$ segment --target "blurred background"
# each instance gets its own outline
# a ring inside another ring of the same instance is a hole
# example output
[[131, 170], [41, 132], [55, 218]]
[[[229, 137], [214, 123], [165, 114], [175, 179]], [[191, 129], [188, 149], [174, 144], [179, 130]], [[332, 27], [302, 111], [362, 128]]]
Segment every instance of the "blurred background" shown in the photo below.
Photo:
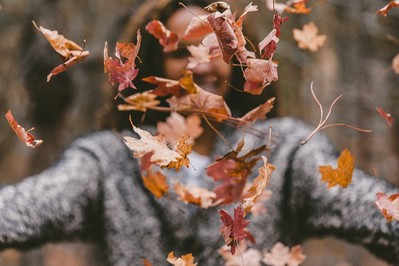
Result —
[[[19, 123], [27, 129], [34, 126], [33, 134], [45, 142], [38, 149], [30, 149], [20, 142], [8, 126], [5, 118], [0, 118], [0, 183], [17, 182], [28, 176], [39, 172], [57, 160], [62, 152], [75, 138], [98, 128], [97, 112], [104, 103], [103, 91], [107, 78], [103, 73], [103, 50], [105, 41], [113, 48], [126, 22], [142, 0], [69, 0], [0, 0], [0, 113], [5, 114], [10, 108]], [[314, 3], [312, 11], [309, 15], [289, 14], [289, 19], [281, 28], [280, 42], [273, 59], [279, 61], [279, 81], [275, 83], [278, 93], [279, 114], [299, 117], [316, 126], [319, 120], [319, 110], [311, 95], [310, 84], [314, 82], [315, 92], [325, 108], [340, 94], [345, 95], [336, 105], [329, 121], [346, 123], [363, 128], [371, 129], [374, 133], [363, 133], [340, 127], [325, 130], [340, 150], [347, 147], [356, 158], [355, 163], [366, 171], [399, 185], [399, 75], [394, 73], [391, 66], [393, 57], [399, 53], [399, 44], [391, 40], [388, 35], [399, 38], [399, 8], [392, 9], [386, 17], [375, 15], [376, 11], [390, 1], [370, 0], [320, 0]], [[0, 253], [0, 265], [9, 266], [63, 265], [67, 266], [92, 265], [103, 265], [99, 258], [102, 251], [91, 243], [70, 243], [48, 244], [33, 250], [22, 252], [10, 249]], [[364, 249], [332, 238], [311, 239], [304, 245], [307, 258], [303, 265], [386, 265], [367, 253]], [[66, 37], [82, 46], [84, 39], [91, 56], [46, 83], [46, 75], [62, 61], [41, 34], [34, 29], [31, 20], [49, 29], [57, 30]], [[292, 35], [293, 28], [300, 28], [311, 20], [319, 27], [319, 33], [327, 35], [325, 44], [317, 53], [299, 49]], [[262, 39], [272, 30], [272, 14], [262, 1], [252, 1], [261, 11], [247, 15], [246, 24]], [[376, 107], [381, 107], [387, 112], [392, 114], [395, 120], [392, 129], [376, 111]], [[239, 13], [250, 1], [235, 1]]]

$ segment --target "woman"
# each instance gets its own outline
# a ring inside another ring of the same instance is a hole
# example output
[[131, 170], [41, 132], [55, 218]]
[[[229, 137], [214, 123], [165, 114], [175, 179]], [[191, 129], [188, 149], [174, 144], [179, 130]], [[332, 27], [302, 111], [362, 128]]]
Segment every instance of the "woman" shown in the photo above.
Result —
[[[223, 260], [216, 250], [224, 243], [219, 230], [221, 224], [216, 207], [205, 210], [167, 199], [156, 200], [142, 184], [138, 163], [121, 140], [120, 136], [108, 129], [79, 139], [65, 152], [59, 163], [39, 174], [26, 179], [19, 184], [3, 187], [0, 191], [0, 247], [29, 248], [46, 242], [77, 238], [94, 240], [100, 243], [104, 249], [105, 260], [111, 265], [141, 265], [143, 257], [155, 265], [164, 265], [167, 254], [171, 251], [178, 255], [192, 253], [199, 265], [223, 265]], [[353, 183], [346, 189], [328, 189], [321, 182], [317, 166], [334, 164], [337, 159], [336, 152], [324, 135], [318, 135], [303, 147], [298, 144], [309, 135], [312, 129], [300, 121], [290, 118], [268, 120], [254, 126], [261, 132], [267, 132], [273, 125], [273, 143], [269, 159], [276, 167], [269, 185], [274, 196], [265, 203], [268, 213], [252, 217], [248, 228], [256, 238], [258, 249], [270, 249], [278, 240], [291, 247], [312, 236], [333, 235], [351, 242], [363, 245], [378, 257], [398, 266], [399, 248], [398, 243], [399, 232], [397, 223], [387, 223], [374, 204], [376, 192], [382, 191], [388, 194], [398, 193], [398, 189], [382, 181], [377, 181], [360, 170], [355, 170]], [[158, 57], [156, 51], [150, 50], [151, 54], [140, 54], [144, 63], [139, 69], [143, 76], [154, 75], [177, 78], [186, 61], [186, 55], [172, 54]], [[199, 85], [210, 88], [227, 97], [228, 89], [223, 81], [235, 76], [229, 66], [214, 62], [193, 70]], [[164, 1], [157, 1], [159, 10], [144, 10], [149, 6], [144, 6], [137, 14], [150, 14], [162, 20], [169, 29], [181, 34], [179, 27], [192, 16], [180, 7], [175, 0], [164, 5]], [[230, 148], [207, 128], [204, 134], [197, 140], [194, 150], [198, 156], [206, 160], [227, 153]], [[241, 139], [243, 133], [229, 128], [222, 133], [234, 147]], [[266, 143], [268, 139], [246, 134], [245, 138], [246, 146], [257, 147]], [[202, 12], [203, 3], [195, 0], [195, 4], [187, 4], [193, 12]], [[158, 71], [148, 72], [145, 67], [158, 65], [152, 61], [153, 58], [161, 67]], [[208, 181], [203, 178], [196, 180], [200, 186], [206, 186]], [[197, 169], [197, 176], [203, 177], [204, 169]], [[121, 135], [133, 135], [130, 131], [124, 130]], [[143, 40], [151, 40], [149, 36], [143, 36]], [[142, 44], [143, 48], [155, 46]], [[120, 129], [129, 128], [121, 125]]]

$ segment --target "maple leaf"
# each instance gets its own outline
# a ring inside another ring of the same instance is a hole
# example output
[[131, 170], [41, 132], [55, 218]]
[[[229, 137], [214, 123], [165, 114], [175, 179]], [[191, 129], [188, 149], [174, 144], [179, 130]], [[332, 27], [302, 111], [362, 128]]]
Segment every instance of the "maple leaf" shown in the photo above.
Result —
[[118, 110], [123, 111], [128, 111], [132, 110], [146, 112], [148, 107], [149, 108], [155, 107], [160, 104], [160, 101], [156, 99], [157, 97], [158, 96], [148, 91], [140, 93], [136, 93], [127, 97], [122, 98], [128, 104], [120, 104], [117, 106]]
[[312, 7], [307, 7], [306, 4], [309, 1], [307, 0], [300, 0], [298, 1], [294, 1], [291, 5], [286, 7], [284, 11], [288, 13], [297, 14], [310, 14]]
[[[105, 41], [104, 52], [104, 73], [108, 72], [109, 76], [109, 80], [112, 84], [119, 83], [118, 88], [119, 93], [125, 89], [129, 87], [136, 89], [136, 88], [132, 82], [136, 77], [138, 73], [138, 69], [135, 68], [135, 60], [138, 54], [141, 44], [141, 36], [140, 31], [137, 31], [137, 44], [131, 43], [121, 43], [117, 42], [115, 52], [116, 60], [108, 56], [108, 45]], [[121, 59], [125, 58], [126, 60]]]
[[237, 246], [239, 252], [235, 254], [231, 254], [230, 248], [226, 245], [224, 245], [216, 251], [222, 256], [225, 261], [225, 262], [224, 266], [242, 266], [242, 261], [245, 261], [245, 265], [256, 266], [260, 266], [261, 264], [262, 255], [260, 251], [255, 249], [251, 248], [248, 249], [248, 246], [245, 240], [241, 240]]
[[186, 254], [181, 256], [182, 257], [175, 257], [173, 251], [168, 254], [167, 261], [168, 262], [173, 265], [176, 266], [196, 266], [197, 264], [198, 263], [194, 263], [194, 258], [191, 253]]
[[202, 208], [206, 209], [218, 203], [216, 200], [216, 195], [215, 193], [204, 188], [199, 187], [191, 185], [189, 186], [185, 186], [178, 182], [175, 185], [175, 190], [176, 194], [180, 197], [179, 199], [186, 203], [194, 204], [199, 206]]
[[36, 29], [41, 32], [48, 41], [55, 51], [60, 54], [64, 61], [64, 63], [60, 65], [53, 69], [47, 77], [47, 82], [49, 82], [52, 76], [56, 75], [64, 71], [72, 66], [78, 62], [83, 60], [91, 53], [88, 51], [84, 51], [83, 48], [74, 42], [65, 38], [63, 35], [58, 34], [58, 31], [53, 31], [37, 25], [35, 21], [31, 21]]
[[390, 113], [386, 113], [381, 107], [376, 107], [376, 109], [380, 116], [386, 120], [387, 124], [391, 127], [393, 126], [393, 118], [391, 114]]
[[247, 59], [247, 67], [244, 72], [244, 75], [246, 79], [244, 86], [244, 91], [249, 93], [258, 95], [262, 93], [263, 89], [267, 86], [271, 84], [271, 82], [278, 80], [278, 74], [277, 69], [278, 65], [272, 61], [260, 59]]
[[249, 212], [254, 204], [265, 190], [268, 185], [270, 178], [272, 174], [275, 169], [275, 166], [270, 163], [267, 162], [267, 158], [263, 156], [262, 155], [263, 162], [264, 160], [264, 165], [258, 169], [259, 175], [255, 178], [251, 187], [246, 194], [246, 196], [243, 200], [243, 202], [242, 206], [245, 214]]
[[266, 264], [274, 266], [297, 266], [305, 260], [306, 256], [303, 254], [302, 249], [300, 245], [293, 246], [291, 249], [282, 244], [283, 243], [277, 242], [272, 248], [270, 254], [269, 252], [265, 253], [262, 261]]
[[132, 124], [133, 129], [140, 137], [140, 139], [136, 139], [132, 137], [127, 136], [123, 137], [124, 141], [128, 148], [134, 151], [134, 157], [139, 158], [144, 156], [148, 153], [152, 153], [151, 162], [157, 164], [157, 165], [166, 167], [170, 162], [175, 161], [182, 158], [176, 151], [170, 149], [167, 145], [166, 141], [162, 137], [158, 136], [153, 136], [148, 132], [137, 127]]
[[169, 186], [166, 181], [168, 179], [165, 175], [158, 171], [154, 173], [153, 172], [149, 170], [145, 175], [142, 175], [142, 178], [144, 186], [157, 198], [161, 198], [164, 194], [168, 192], [169, 188]]
[[275, 98], [274, 97], [269, 99], [266, 102], [251, 110], [243, 116], [240, 119], [240, 123], [239, 121], [238, 126], [244, 125], [248, 123], [254, 123], [256, 120], [261, 119], [266, 119], [266, 114], [270, 112], [273, 107], [274, 102]]
[[41, 145], [44, 142], [41, 140], [36, 140], [35, 138], [29, 131], [33, 130], [35, 128], [32, 128], [26, 131], [23, 127], [19, 125], [12, 114], [11, 110], [7, 110], [9, 111], [5, 114], [5, 116], [9, 124], [16, 134], [18, 138], [28, 146], [28, 147], [35, 148]]
[[330, 165], [324, 166], [319, 166], [319, 170], [322, 175], [321, 180], [327, 183], [329, 189], [334, 186], [339, 185], [345, 188], [351, 183], [354, 169], [354, 158], [348, 150], [344, 149], [340, 155], [338, 159], [337, 165], [337, 169], [333, 169]]
[[194, 143], [194, 140], [198, 137], [203, 133], [203, 129], [201, 126], [201, 120], [198, 115], [194, 114], [189, 116], [186, 118], [179, 114], [175, 112], [171, 112], [171, 114], [166, 120], [166, 122], [157, 122], [157, 129], [158, 133], [163, 135], [168, 143], [174, 142], [180, 138], [182, 134], [188, 136], [187, 140], [186, 142], [190, 144]]
[[202, 37], [208, 34], [213, 32], [213, 31], [207, 20], [208, 15], [203, 15], [199, 16], [193, 16], [183, 35], [182, 39], [187, 40], [194, 39]]
[[392, 8], [397, 7], [399, 7], [399, 2], [398, 0], [396, 1], [391, 1], [385, 6], [377, 11], [376, 13], [379, 14], [383, 16], [387, 16], [388, 11]]
[[245, 229], [251, 221], [247, 220], [244, 220], [244, 212], [242, 207], [239, 206], [234, 209], [234, 219], [223, 209], [219, 210], [220, 218], [223, 223], [221, 230], [224, 239], [226, 244], [231, 247], [231, 253], [234, 254], [235, 252], [235, 247], [237, 246], [238, 242], [246, 238], [253, 242], [255, 241], [253, 237], [250, 232]]
[[298, 47], [302, 49], [308, 49], [313, 52], [317, 51], [319, 48], [323, 46], [326, 40], [326, 35], [317, 35], [318, 33], [318, 29], [316, 25], [312, 22], [309, 22], [303, 26], [303, 30], [295, 29], [293, 29], [293, 35], [294, 39], [298, 42]]
[[163, 51], [166, 52], [170, 52], [176, 50], [178, 47], [178, 37], [176, 33], [172, 32], [166, 28], [162, 22], [158, 20], [151, 20], [145, 27], [146, 30], [156, 38], [158, 39], [160, 44], [164, 47]]
[[399, 193], [391, 195], [389, 197], [384, 193], [380, 192], [376, 195], [377, 197], [376, 204], [378, 208], [384, 216], [387, 221], [390, 222], [394, 220], [399, 221]]
[[171, 168], [175, 168], [177, 172], [178, 171], [179, 171], [182, 166], [186, 166], [188, 169], [190, 161], [187, 156], [191, 153], [192, 148], [193, 144], [188, 144], [185, 142], [188, 138], [188, 136], [184, 135], [179, 140], [177, 144], [174, 149], [180, 156], [180, 157], [175, 160], [172, 161], [167, 165], [163, 167]]
[[392, 60], [392, 68], [395, 74], [399, 74], [399, 54], [397, 54]]
[[187, 65], [187, 69], [192, 69], [196, 67], [200, 64], [207, 63], [209, 63], [211, 58], [210, 55], [210, 49], [202, 44], [198, 45], [191, 45], [187, 46], [187, 48], [191, 55], [188, 59], [189, 61]]

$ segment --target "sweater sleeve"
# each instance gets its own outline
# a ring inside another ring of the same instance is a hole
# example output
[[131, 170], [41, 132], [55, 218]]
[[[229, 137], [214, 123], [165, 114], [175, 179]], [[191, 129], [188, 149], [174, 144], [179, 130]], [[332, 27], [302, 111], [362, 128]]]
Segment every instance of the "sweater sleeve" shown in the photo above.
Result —
[[361, 170], [355, 169], [351, 183], [346, 189], [339, 186], [328, 189], [326, 184], [322, 181], [318, 166], [329, 165], [336, 167], [338, 154], [326, 137], [320, 134], [313, 138], [306, 144], [301, 146], [300, 142], [311, 132], [311, 128], [300, 121], [290, 118], [279, 120], [274, 126], [277, 136], [276, 154], [274, 159], [283, 178], [281, 189], [282, 196], [280, 209], [282, 214], [281, 230], [287, 234], [285, 238], [300, 242], [307, 238], [331, 235], [365, 247], [376, 256], [395, 265], [399, 265], [399, 222], [387, 222], [376, 206], [375, 201], [377, 192], [383, 192], [388, 194], [399, 193], [399, 189], [385, 181], [372, 177]]
[[76, 141], [63, 155], [60, 161], [55, 165], [37, 175], [25, 178], [22, 182], [12, 185], [5, 185], [0, 188], [0, 248], [12, 247], [21, 249], [33, 247], [49, 241], [57, 241], [79, 237], [85, 239], [93, 237], [101, 223], [99, 219], [99, 207], [100, 179], [103, 175], [102, 171], [104, 162], [105, 150], [97, 143], [115, 141], [116, 137], [111, 133], [85, 137]]

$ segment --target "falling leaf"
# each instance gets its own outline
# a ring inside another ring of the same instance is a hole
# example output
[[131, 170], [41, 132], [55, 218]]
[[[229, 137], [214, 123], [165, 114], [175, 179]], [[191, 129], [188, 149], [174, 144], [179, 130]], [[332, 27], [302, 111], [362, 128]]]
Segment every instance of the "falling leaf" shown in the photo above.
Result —
[[354, 158], [348, 150], [344, 149], [338, 158], [337, 167], [335, 170], [330, 165], [326, 166], [319, 166], [319, 170], [322, 175], [321, 180], [327, 183], [329, 189], [334, 186], [339, 185], [345, 188], [351, 183], [354, 169]]
[[267, 86], [271, 84], [271, 82], [278, 80], [278, 74], [277, 69], [278, 65], [272, 61], [260, 59], [247, 59], [247, 67], [244, 72], [244, 75], [246, 79], [244, 86], [244, 91], [249, 93], [258, 95], [262, 93], [263, 89]]
[[266, 264], [268, 265], [275, 266], [297, 266], [301, 264], [305, 259], [307, 257], [303, 254], [302, 249], [303, 248], [299, 245], [293, 246], [291, 249], [282, 244], [283, 243], [277, 242], [272, 248], [270, 254], [269, 252], [265, 253], [262, 261]]
[[390, 1], [387, 5], [377, 11], [376, 13], [381, 15], [383, 16], [387, 16], [388, 11], [392, 8], [397, 7], [399, 6], [399, 1]]
[[326, 35], [317, 35], [318, 33], [318, 29], [316, 25], [312, 22], [309, 22], [303, 26], [303, 30], [295, 29], [293, 29], [293, 34], [294, 38], [298, 43], [298, 47], [302, 49], [308, 49], [313, 52], [317, 51], [319, 48], [323, 46], [326, 40]]
[[171, 161], [168, 165], [164, 166], [170, 169], [171, 168], [175, 168], [177, 172], [178, 171], [179, 171], [182, 166], [186, 166], [188, 169], [190, 162], [187, 156], [190, 154], [193, 146], [193, 144], [187, 144], [186, 141], [189, 137], [185, 135], [179, 139], [177, 144], [174, 149], [180, 156], [180, 157], [175, 160]]
[[381, 107], [376, 107], [376, 109], [380, 116], [386, 120], [387, 124], [391, 127], [393, 126], [393, 118], [391, 114], [390, 113], [386, 113]]
[[239, 252], [234, 254], [235, 255], [231, 254], [230, 248], [226, 245], [224, 245], [216, 251], [222, 256], [225, 261], [225, 262], [224, 266], [242, 266], [242, 261], [244, 261], [245, 265], [254, 266], [260, 266], [261, 264], [262, 255], [260, 251], [253, 248], [248, 248], [248, 246], [245, 240], [241, 240], [237, 246], [239, 250]]
[[250, 211], [252, 215], [256, 216], [264, 214], [268, 211], [267, 210], [265, 206], [265, 202], [271, 199], [272, 195], [272, 191], [268, 189], [266, 189], [260, 196], [257, 200], [252, 207]]
[[196, 266], [197, 264], [198, 263], [194, 263], [194, 258], [191, 253], [186, 254], [181, 256], [182, 257], [175, 257], [173, 251], [168, 254], [167, 261], [168, 262], [173, 265], [176, 266]]
[[160, 44], [164, 47], [163, 51], [166, 52], [170, 52], [176, 50], [178, 47], [178, 37], [176, 33], [172, 32], [165, 27], [161, 21], [157, 20], [151, 20], [145, 27], [146, 30], [156, 38], [158, 39]]
[[280, 14], [282, 14], [285, 10], [285, 8], [289, 5], [281, 3], [277, 3], [276, 0], [266, 0], [266, 6], [268, 10], [274, 11]]
[[185, 186], [178, 182], [175, 185], [174, 190], [175, 188], [175, 193], [180, 197], [179, 199], [186, 203], [194, 204], [199, 206], [202, 208], [206, 209], [212, 206], [216, 203], [217, 203], [216, 199], [216, 195], [215, 193], [204, 188], [199, 187], [191, 185], [189, 186]]
[[189, 116], [186, 118], [176, 112], [172, 112], [170, 116], [166, 120], [166, 122], [157, 122], [157, 129], [158, 133], [163, 135], [168, 143], [172, 143], [179, 139], [183, 135], [188, 136], [187, 143], [191, 144], [198, 137], [203, 133], [203, 129], [201, 126], [201, 120], [198, 115], [194, 114]]
[[243, 14], [235, 21], [237, 22], [235, 22], [238, 27], [242, 28], [243, 22], [243, 21], [245, 17], [249, 12], [253, 12], [258, 11], [258, 9], [256, 5], [252, 5], [252, 2], [248, 4], [245, 8]]
[[9, 124], [16, 134], [18, 138], [28, 146], [28, 147], [35, 148], [41, 145], [44, 142], [41, 140], [36, 140], [35, 138], [29, 131], [33, 130], [35, 128], [32, 128], [26, 131], [23, 127], [19, 125], [12, 114], [11, 110], [7, 110], [9, 111], [5, 114], [5, 116]]
[[149, 108], [155, 107], [160, 104], [160, 101], [156, 99], [157, 97], [158, 96], [148, 91], [140, 93], [136, 93], [127, 97], [122, 98], [127, 103], [125, 104], [120, 104], [117, 106], [118, 110], [123, 111], [128, 111], [132, 110], [146, 112], [148, 107]]
[[155, 172], [155, 173], [149, 170], [146, 174], [142, 176], [143, 183], [146, 188], [157, 198], [161, 198], [163, 195], [169, 191], [169, 186], [166, 181], [167, 177], [159, 171]]
[[292, 5], [286, 7], [284, 11], [288, 13], [297, 14], [310, 14], [312, 7], [307, 7], [306, 4], [309, 1], [307, 0], [301, 0], [297, 1], [293, 1]]
[[218, 12], [222, 13], [226, 11], [226, 10], [230, 10], [230, 5], [223, 1], [217, 1], [210, 4], [205, 7], [204, 6], [204, 10], [211, 12]]
[[45, 28], [36, 24], [35, 21], [31, 21], [36, 29], [41, 32], [48, 41], [55, 51], [60, 54], [64, 61], [64, 63], [60, 65], [53, 69], [47, 77], [47, 82], [49, 82], [52, 76], [56, 75], [64, 71], [72, 66], [76, 63], [83, 60], [90, 54], [89, 51], [84, 51], [83, 48], [78, 45], [74, 42], [65, 38], [63, 35], [58, 34], [58, 31], [52, 31]]
[[251, 187], [246, 194], [246, 198], [243, 199], [243, 203], [242, 206], [244, 210], [244, 214], [250, 212], [252, 207], [255, 203], [257, 200], [265, 190], [268, 185], [270, 178], [272, 174], [275, 169], [275, 166], [270, 163], [267, 162], [267, 158], [263, 156], [262, 155], [263, 162], [264, 160], [264, 164], [263, 166], [259, 168], [259, 175], [255, 178]]
[[140, 48], [141, 42], [141, 36], [140, 31], [137, 31], [137, 44], [131, 43], [117, 43], [115, 51], [116, 60], [108, 56], [108, 45], [105, 41], [104, 54], [104, 73], [108, 72], [109, 80], [112, 84], [119, 83], [118, 92], [120, 92], [125, 89], [129, 87], [136, 89], [136, 88], [132, 82], [136, 77], [138, 73], [138, 69], [135, 68], [135, 60], [138, 54]]
[[184, 33], [182, 38], [186, 40], [194, 39], [202, 37], [208, 34], [213, 32], [212, 29], [207, 20], [208, 15], [202, 15], [200, 16], [193, 16], [191, 20]]
[[187, 46], [187, 48], [191, 55], [189, 58], [189, 62], [187, 66], [188, 69], [192, 69], [203, 63], [209, 63], [211, 59], [210, 54], [210, 49], [202, 44], [198, 45], [191, 45]]
[[376, 204], [378, 208], [384, 216], [388, 222], [390, 222], [394, 220], [399, 221], [399, 194], [394, 194], [388, 197], [385, 193], [380, 192], [376, 195], [377, 197]]
[[184, 90], [181, 86], [180, 87], [179, 81], [154, 76], [151, 76], [147, 77], [142, 79], [142, 80], [152, 84], [154, 84], [158, 86], [151, 92], [154, 94], [158, 96], [166, 96], [171, 94], [176, 96], [181, 95]]
[[259, 50], [262, 54], [261, 53], [261, 58], [264, 59], [271, 60], [276, 49], [279, 38], [281, 32], [280, 28], [282, 24], [283, 23], [288, 20], [288, 16], [283, 18], [275, 14], [273, 18], [273, 29], [258, 45]]
[[140, 139], [136, 139], [132, 137], [126, 136], [123, 138], [125, 143], [134, 153], [134, 158], [139, 158], [144, 156], [148, 153], [152, 153], [151, 162], [157, 164], [157, 165], [166, 167], [170, 162], [175, 161], [182, 157], [175, 151], [170, 149], [167, 145], [166, 141], [162, 138], [158, 136], [153, 136], [148, 132], [132, 125], [133, 129], [140, 137]]
[[152, 265], [147, 259], [143, 259], [143, 265], [146, 266], [152, 266]]
[[251, 110], [242, 117], [239, 119], [242, 120], [238, 123], [238, 127], [239, 126], [249, 123], [254, 123], [256, 120], [261, 119], [266, 119], [266, 114], [270, 112], [273, 107], [274, 102], [275, 98], [274, 97], [269, 99], [266, 102]]
[[397, 54], [392, 60], [392, 68], [395, 74], [399, 74], [399, 54]]
[[222, 220], [223, 224], [221, 228], [222, 234], [226, 244], [231, 247], [231, 254], [235, 254], [235, 247], [237, 246], [238, 242], [246, 238], [247, 238], [254, 243], [255, 240], [250, 232], [245, 229], [248, 225], [250, 221], [248, 220], [244, 220], [244, 212], [242, 207], [239, 206], [234, 209], [234, 219], [223, 209], [219, 210], [220, 218]]

